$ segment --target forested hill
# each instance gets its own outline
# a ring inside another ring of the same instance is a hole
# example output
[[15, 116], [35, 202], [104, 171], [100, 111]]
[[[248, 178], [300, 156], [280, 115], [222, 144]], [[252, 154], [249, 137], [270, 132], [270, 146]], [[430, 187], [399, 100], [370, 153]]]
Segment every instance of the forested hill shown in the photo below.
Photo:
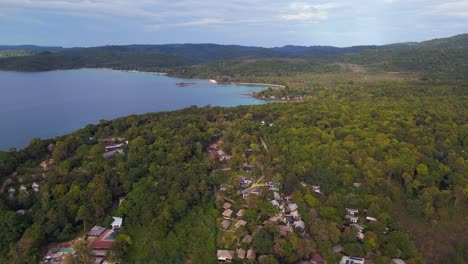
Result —
[[11, 56], [6, 58], [0, 59], [0, 70], [23, 71], [47, 71], [61, 69], [94, 68], [107, 68], [127, 70], [136, 70], [134, 69], [157, 72], [192, 64], [192, 62], [182, 57], [151, 52], [130, 52], [126, 51], [121, 48], [93, 48], [89, 49], [74, 49], [61, 52], [51, 52], [45, 51], [28, 56], [14, 57]]
[[433, 48], [433, 49], [440, 48], [453, 48], [468, 47], [468, 34], [457, 35], [449, 38], [443, 38], [435, 39], [427, 41], [419, 42], [413, 42], [401, 43], [386, 45], [382, 46], [383, 49], [404, 49]]
[[[396, 67], [406, 71], [438, 73], [446, 68], [447, 62], [455, 58], [462, 62], [452, 67], [456, 77], [465, 70], [466, 64], [462, 60], [467, 57], [466, 50], [468, 43], [468, 34], [463, 34], [451, 38], [439, 39], [417, 43], [406, 43], [378, 46], [359, 46], [342, 48], [326, 46], [313, 46], [309, 47], [293, 46], [288, 46], [273, 48], [249, 47], [234, 45], [196, 44], [138, 45], [114, 46], [108, 46], [88, 48], [69, 48], [26, 46], [0, 46], [0, 51], [9, 50], [24, 51], [15, 53], [9, 52], [7, 58], [0, 59], [0, 70], [33, 71], [43, 71], [59, 69], [71, 69], [87, 67], [104, 67], [122, 69], [152, 71], [171, 71], [180, 67], [222, 61], [262, 59], [305, 59], [317, 61], [323, 63], [330, 63], [347, 61], [372, 67], [378, 70], [392, 70]], [[360, 58], [355, 60], [352, 54], [357, 54]], [[29, 56], [11, 56], [15, 54], [22, 55], [26, 54]], [[429, 64], [430, 69], [424, 68]]]
[[56, 51], [61, 50], [64, 48], [57, 46], [46, 46], [26, 45], [0, 45], [0, 50], [14, 50], [33, 51]]

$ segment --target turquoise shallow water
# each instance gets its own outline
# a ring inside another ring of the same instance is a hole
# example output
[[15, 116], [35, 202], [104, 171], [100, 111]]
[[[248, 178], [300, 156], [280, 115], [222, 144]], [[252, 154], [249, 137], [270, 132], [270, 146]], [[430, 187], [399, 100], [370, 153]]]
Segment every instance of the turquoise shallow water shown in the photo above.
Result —
[[[217, 106], [230, 106], [260, 104], [264, 102], [246, 95], [266, 87], [239, 85], [213, 84], [206, 80], [172, 78], [155, 74], [93, 69], [83, 69], [34, 73], [0, 72], [0, 150], [6, 150], [11, 147], [24, 148], [34, 137], [48, 138], [69, 133], [90, 124], [96, 123], [103, 119], [109, 120], [128, 115], [173, 110], [179, 109], [193, 105], [202, 106], [210, 105]], [[182, 82], [196, 83], [186, 87], [180, 87], [175, 84]]]

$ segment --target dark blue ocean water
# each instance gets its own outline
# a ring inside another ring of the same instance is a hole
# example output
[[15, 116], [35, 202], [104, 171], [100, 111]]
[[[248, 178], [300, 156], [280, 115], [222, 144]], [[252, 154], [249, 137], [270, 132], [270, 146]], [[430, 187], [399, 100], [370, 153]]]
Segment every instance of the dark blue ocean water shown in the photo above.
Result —
[[[179, 109], [193, 105], [202, 106], [210, 105], [217, 106], [231, 106], [255, 104], [262, 104], [263, 102], [246, 95], [264, 88], [256, 86], [213, 84], [206, 80], [182, 79], [147, 73], [124, 72], [108, 70], [90, 69], [76, 70], [56, 71], [36, 73], [0, 72], [0, 150], [6, 150], [11, 147], [24, 148], [34, 137], [48, 138], [69, 133], [81, 128], [88, 124], [98, 123], [102, 119], [108, 120], [133, 114], [138, 114]], [[195, 85], [184, 87], [176, 86], [180, 82], [196, 83]]]

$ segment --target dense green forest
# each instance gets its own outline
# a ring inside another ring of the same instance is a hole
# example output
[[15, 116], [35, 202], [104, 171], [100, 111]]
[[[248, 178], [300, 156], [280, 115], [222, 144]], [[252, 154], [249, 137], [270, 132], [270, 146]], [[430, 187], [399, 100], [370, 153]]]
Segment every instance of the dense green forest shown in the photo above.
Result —
[[[23, 150], [0, 151], [0, 263], [39, 263], [49, 249], [85, 235], [93, 225], [109, 226], [114, 215], [124, 219], [122, 228], [107, 258], [120, 263], [216, 263], [217, 250], [255, 249], [257, 255], [251, 260], [232, 260], [236, 263], [295, 263], [319, 255], [328, 263], [336, 263], [345, 255], [365, 258], [367, 263], [389, 264], [396, 257], [408, 263], [466, 263], [468, 259], [468, 238], [464, 227], [468, 219], [468, 95], [466, 34], [455, 38], [377, 47], [357, 47], [345, 52], [325, 47], [306, 48], [287, 46], [275, 57], [268, 48], [259, 50], [237, 46], [218, 46], [210, 52], [209, 45], [180, 46], [176, 45], [115, 47], [45, 51], [34, 50], [35, 55], [0, 59], [0, 68], [29, 71], [97, 67], [166, 71], [173, 75], [230, 81], [271, 83], [284, 86], [269, 87], [254, 96], [273, 100], [265, 105], [231, 107], [191, 107], [175, 111], [125, 117], [88, 126], [71, 134], [47, 140], [35, 139]], [[279, 212], [271, 203], [275, 195], [265, 187], [268, 182], [279, 183], [279, 194], [297, 205], [305, 229], [284, 233], [284, 225], [270, 222]], [[222, 228], [225, 202], [232, 203], [233, 211], [245, 210], [243, 227]], [[106, 146], [102, 138], [126, 138], [122, 152], [106, 157]], [[244, 177], [250, 177], [263, 194], [244, 197], [238, 181]], [[347, 207], [360, 210], [359, 233], [346, 218]], [[78, 257], [65, 262], [73, 263], [91, 253], [77, 244]], [[212, 158], [213, 150], [225, 153], [230, 159]], [[226, 53], [226, 49], [236, 50], [235, 55], [213, 56]], [[316, 50], [322, 50], [321, 56], [304, 56]], [[229, 184], [233, 190], [221, 190], [220, 184]], [[241, 239], [251, 235], [251, 244]], [[331, 250], [341, 245], [341, 254]], [[185, 57], [193, 49], [199, 52]], [[318, 193], [311, 186], [320, 186]]]
[[[216, 221], [221, 206], [215, 200], [215, 187], [239, 175], [282, 182], [281, 193], [291, 196], [298, 205], [310, 236], [303, 237], [298, 233], [289, 234], [287, 241], [272, 228], [253, 238], [258, 251], [269, 256], [258, 260], [288, 262], [304, 259], [318, 251], [331, 264], [340, 258], [331, 252], [331, 247], [340, 244], [346, 254], [370, 258], [376, 263], [388, 263], [392, 257], [399, 257], [411, 263], [463, 263], [467, 260], [465, 223], [467, 215], [467, 158], [466, 147], [468, 143], [467, 108], [468, 91], [465, 84], [435, 83], [428, 81], [360, 81], [343, 77], [329, 85], [323, 81], [305, 88], [309, 96], [301, 103], [273, 103], [259, 106], [187, 108], [179, 111], [132, 116], [88, 126], [72, 134], [51, 140], [33, 140], [25, 150], [1, 152], [0, 165], [2, 180], [10, 177], [12, 187], [37, 181], [40, 185], [40, 192], [20, 192], [11, 200], [6, 193], [1, 195], [1, 254], [5, 261], [15, 263], [37, 263], [48, 245], [72, 239], [95, 224], [108, 225], [110, 216], [122, 216], [125, 220], [121, 234], [131, 238], [115, 250], [115, 256], [129, 263], [141, 262], [174, 263], [214, 263], [216, 250], [221, 246]], [[379, 219], [378, 223], [366, 225], [364, 242], [357, 242], [351, 230], [339, 231], [346, 222], [342, 215], [345, 207], [358, 208]], [[119, 135], [130, 140], [124, 154], [107, 159], [103, 158], [104, 146], [96, 139]], [[266, 194], [250, 205], [247, 231], [255, 232], [255, 227], [273, 214], [261, 199], [268, 199]], [[222, 135], [223, 149], [233, 157], [227, 164], [221, 164], [209, 159], [208, 149], [214, 135]], [[43, 177], [38, 163], [52, 157], [56, 163]], [[301, 187], [301, 182], [322, 186], [323, 195], [315, 196], [311, 190]], [[241, 170], [245, 154], [255, 170], [246, 173]], [[126, 201], [118, 208], [114, 206], [119, 197], [126, 197]], [[215, 171], [221, 166], [228, 166], [232, 171]], [[272, 122], [273, 126], [262, 126], [261, 121]], [[268, 146], [268, 150], [262, 148], [261, 137]], [[271, 237], [265, 248], [263, 237]], [[27, 210], [24, 215], [14, 212], [21, 209]], [[300, 250], [297, 245], [310, 245]]]

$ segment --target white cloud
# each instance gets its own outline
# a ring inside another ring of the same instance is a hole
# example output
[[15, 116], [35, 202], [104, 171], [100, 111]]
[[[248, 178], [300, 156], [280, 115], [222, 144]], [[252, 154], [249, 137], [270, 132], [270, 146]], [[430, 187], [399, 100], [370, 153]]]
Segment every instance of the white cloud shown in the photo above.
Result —
[[279, 16], [282, 20], [295, 21], [312, 22], [316, 22], [328, 19], [328, 14], [327, 10], [336, 8], [342, 5], [334, 3], [320, 4], [315, 4], [315, 5], [304, 2], [297, 2], [289, 4], [288, 11], [283, 14]]
[[448, 2], [434, 6], [434, 12], [437, 14], [455, 18], [468, 18], [468, 1], [464, 0], [466, 1], [456, 1]]
[[317, 11], [313, 12], [303, 12], [292, 14], [285, 14], [280, 16], [283, 20], [287, 20], [292, 21], [296, 20], [297, 21], [317, 21], [324, 20], [328, 19], [328, 14], [325, 12], [320, 11]]
[[192, 20], [183, 22], [175, 23], [155, 24], [146, 26], [146, 31], [158, 31], [164, 28], [170, 28], [187, 27], [210, 26], [233, 25], [248, 24], [252, 24], [262, 22], [254, 19], [234, 20], [227, 20], [219, 18], [202, 18], [200, 19]]
[[191, 21], [174, 24], [172, 25], [175, 26], [194, 26], [205, 25], [222, 24], [226, 22], [222, 19], [216, 18], [203, 18], [201, 19]]
[[148, 11], [131, 1], [125, 0], [78, 0], [74, 1], [66, 0], [0, 0], [0, 8], [15, 8], [23, 10], [44, 11], [54, 12], [84, 16], [89, 15], [106, 15], [130, 17], [159, 18], [159, 15], [155, 12]]

